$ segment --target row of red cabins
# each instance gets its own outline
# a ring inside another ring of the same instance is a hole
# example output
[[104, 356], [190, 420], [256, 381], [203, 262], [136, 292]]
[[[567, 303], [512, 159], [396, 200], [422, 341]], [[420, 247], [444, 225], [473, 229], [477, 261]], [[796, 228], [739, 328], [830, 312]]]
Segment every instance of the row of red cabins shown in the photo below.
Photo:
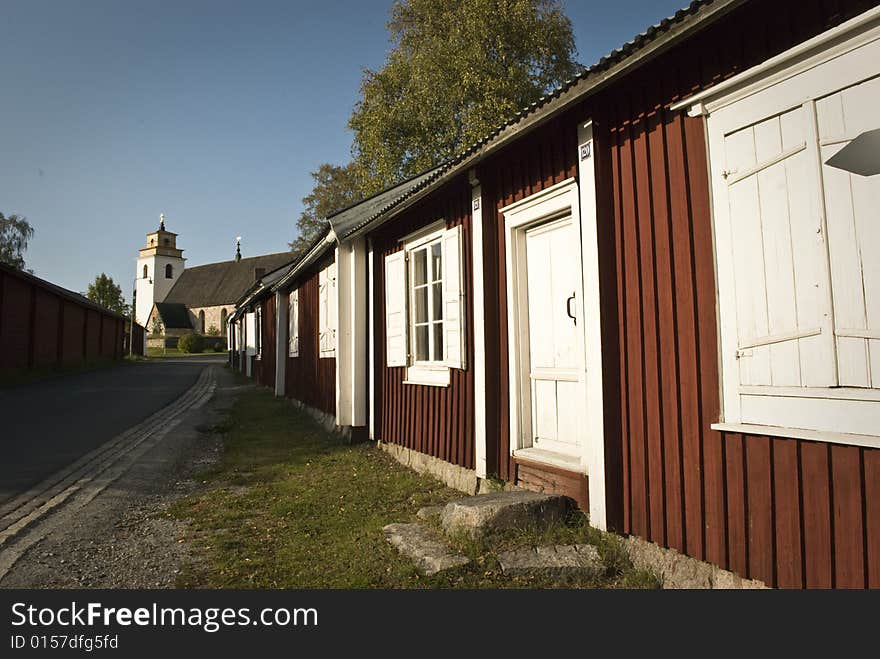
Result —
[[311, 409], [339, 430], [459, 467], [465, 483], [495, 476], [524, 487], [568, 494], [589, 514], [592, 525], [631, 534], [776, 587], [880, 587], [880, 267], [879, 180], [826, 163], [860, 135], [880, 127], [880, 13], [876, 2], [852, 0], [703, 0], [654, 26], [444, 165], [336, 214], [307, 255], [261, 280], [242, 301], [230, 324], [234, 361], [245, 373]]

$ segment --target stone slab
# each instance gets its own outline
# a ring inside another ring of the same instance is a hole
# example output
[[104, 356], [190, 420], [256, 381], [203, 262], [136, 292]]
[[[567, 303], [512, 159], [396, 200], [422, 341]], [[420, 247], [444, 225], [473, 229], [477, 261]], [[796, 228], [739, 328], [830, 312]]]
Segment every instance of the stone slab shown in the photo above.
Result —
[[472, 535], [479, 535], [491, 532], [525, 527], [531, 525], [544, 528], [555, 522], [564, 522], [571, 509], [572, 501], [564, 496], [544, 494], [527, 491], [511, 491], [509, 492], [497, 492], [469, 497], [450, 502], [445, 508], [441, 516], [441, 523], [446, 533], [457, 533], [462, 532]]
[[591, 545], [582, 544], [580, 545], [568, 545], [546, 546], [504, 552], [498, 555], [503, 573], [510, 576], [532, 576], [541, 575], [557, 577], [573, 577], [577, 576], [596, 577], [601, 576], [605, 569], [597, 549]]
[[445, 507], [441, 505], [436, 505], [434, 506], [427, 506], [420, 509], [416, 514], [418, 518], [427, 521], [439, 519]]
[[470, 560], [466, 557], [456, 553], [435, 533], [430, 529], [420, 524], [396, 523], [385, 526], [383, 530], [387, 539], [399, 552], [412, 560], [424, 574], [429, 575], [468, 564]]

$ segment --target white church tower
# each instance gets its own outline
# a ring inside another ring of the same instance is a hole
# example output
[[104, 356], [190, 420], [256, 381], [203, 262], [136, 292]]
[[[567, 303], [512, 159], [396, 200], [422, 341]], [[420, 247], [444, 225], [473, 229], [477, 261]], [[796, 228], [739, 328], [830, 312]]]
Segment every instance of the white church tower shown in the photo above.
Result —
[[162, 302], [184, 270], [183, 250], [177, 248], [176, 241], [177, 234], [165, 230], [164, 214], [160, 214], [159, 230], [147, 234], [146, 247], [140, 249], [137, 262], [135, 294], [136, 292], [135, 321], [145, 327], [154, 302]]

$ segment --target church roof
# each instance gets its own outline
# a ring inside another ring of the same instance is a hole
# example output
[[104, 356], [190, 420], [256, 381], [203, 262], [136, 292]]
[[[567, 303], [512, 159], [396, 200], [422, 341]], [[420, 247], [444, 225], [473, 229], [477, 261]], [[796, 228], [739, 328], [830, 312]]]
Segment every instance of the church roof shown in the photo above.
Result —
[[162, 322], [166, 329], [192, 329], [192, 325], [189, 316], [186, 305], [177, 303], [171, 303], [164, 302], [155, 304], [157, 311]]
[[279, 268], [293, 261], [294, 255], [290, 252], [283, 252], [210, 264], [185, 269], [164, 300], [165, 303], [183, 304], [190, 308], [205, 307], [233, 304], [258, 280], [266, 274]]

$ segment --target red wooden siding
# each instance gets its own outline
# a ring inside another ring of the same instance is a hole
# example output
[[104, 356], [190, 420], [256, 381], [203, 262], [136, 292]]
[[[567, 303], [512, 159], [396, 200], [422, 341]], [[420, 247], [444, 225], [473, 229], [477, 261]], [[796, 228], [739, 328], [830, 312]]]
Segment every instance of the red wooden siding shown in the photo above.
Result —
[[9, 275], [3, 275], [3, 291], [2, 324], [0, 324], [0, 358], [3, 370], [26, 368], [28, 364], [30, 320], [31, 289], [25, 281]]
[[[601, 288], [607, 512], [610, 526], [774, 585], [792, 587], [813, 586], [876, 585], [880, 579], [880, 451], [788, 439], [721, 434], [708, 427], [720, 418], [719, 381], [712, 227], [703, 120], [668, 110], [674, 102], [750, 67], [877, 4], [865, 0], [832, 2], [783, 0], [772, 5], [752, 1], [643, 68], [499, 151], [479, 166], [484, 208], [501, 208], [576, 174], [577, 123], [592, 118], [594, 125]], [[489, 472], [510, 480], [518, 477], [509, 455], [508, 339], [503, 216], [499, 212], [484, 214], [488, 463]]]
[[[123, 356], [123, 318], [81, 304], [58, 289], [43, 281], [3, 267], [0, 271], [0, 373], [38, 367], [51, 367], [74, 364], [97, 359], [117, 359]], [[92, 334], [86, 336], [86, 329]]]
[[602, 284], [603, 310], [614, 305], [620, 326], [614, 339], [617, 359], [605, 359], [606, 381], [617, 381], [617, 391], [604, 387], [616, 405], [622, 446], [622, 530], [769, 583], [785, 587], [867, 586], [872, 580], [868, 566], [878, 553], [870, 544], [880, 520], [868, 497], [874, 484], [865, 479], [877, 461], [876, 451], [789, 439], [722, 434], [708, 429], [720, 414], [713, 245], [703, 120], [668, 110], [672, 102], [749, 67], [872, 6], [875, 2], [783, 2], [775, 3], [771, 12], [761, 3], [751, 3], [595, 99], [593, 108], [582, 107], [580, 120], [592, 116], [596, 126], [599, 194], [607, 197], [599, 208], [600, 231], [615, 248], [600, 255], [600, 270], [613, 270], [615, 276]]
[[386, 366], [384, 338], [385, 334], [384, 257], [402, 248], [398, 242], [407, 235], [442, 218], [446, 220], [446, 227], [462, 226], [463, 247], [464, 291], [472, 291], [471, 228], [470, 187], [464, 178], [460, 178], [406, 211], [397, 218], [371, 235], [374, 257], [374, 300], [375, 318], [372, 319], [375, 338], [375, 399], [371, 403], [375, 419], [377, 439], [403, 446], [470, 469], [475, 467], [474, 441], [473, 349], [473, 301], [468, 295], [465, 306], [467, 370], [450, 369], [450, 386], [442, 387], [404, 384], [406, 368]]
[[261, 335], [261, 358], [256, 362], [258, 365], [256, 377], [257, 381], [264, 386], [274, 388], [275, 380], [276, 330], [275, 299], [274, 294], [260, 302], [262, 312]]
[[575, 159], [577, 144], [576, 122], [568, 114], [554, 120], [538, 132], [521, 140], [479, 168], [483, 208], [488, 210], [483, 214], [486, 327], [486, 432], [489, 443], [487, 454], [487, 472], [515, 482], [517, 476], [514, 461], [509, 458], [509, 408], [508, 363], [509, 354], [507, 330], [506, 261], [504, 219], [500, 209], [562, 181], [576, 176], [577, 166]]
[[[285, 375], [286, 381], [286, 395], [324, 412], [335, 415], [336, 411], [336, 358], [319, 358], [319, 272], [332, 261], [326, 260], [315, 266], [312, 273], [299, 280], [294, 288], [298, 288], [299, 330], [299, 356], [294, 358], [288, 356]], [[287, 343], [283, 342], [283, 349], [289, 353]], [[283, 303], [287, 305], [287, 298], [283, 297]]]

